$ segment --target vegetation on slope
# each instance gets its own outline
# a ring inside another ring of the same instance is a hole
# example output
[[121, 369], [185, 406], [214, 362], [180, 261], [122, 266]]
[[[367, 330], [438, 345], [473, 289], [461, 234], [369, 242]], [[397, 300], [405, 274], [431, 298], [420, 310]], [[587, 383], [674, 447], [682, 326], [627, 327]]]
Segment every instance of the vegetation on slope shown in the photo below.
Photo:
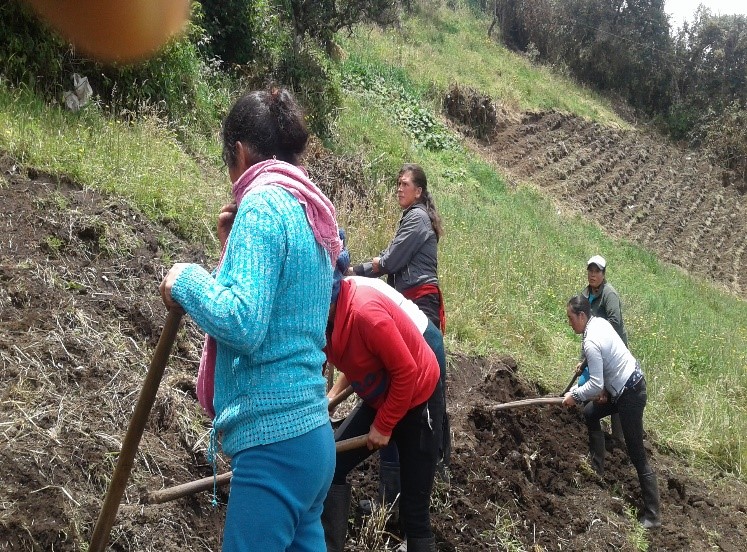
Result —
[[[370, 196], [340, 204], [340, 223], [348, 228], [354, 259], [362, 259], [381, 250], [393, 232], [398, 216], [392, 196], [394, 176], [402, 161], [418, 162], [425, 167], [447, 231], [440, 248], [441, 271], [448, 312], [447, 342], [450, 350], [481, 354], [508, 353], [517, 357], [524, 372], [552, 391], [560, 391], [567, 381], [578, 351], [578, 340], [565, 323], [565, 301], [580, 290], [585, 280], [584, 260], [602, 251], [614, 269], [614, 284], [622, 294], [633, 348], [644, 364], [651, 382], [648, 424], [661, 443], [701, 463], [743, 476], [747, 464], [745, 400], [746, 332], [747, 306], [745, 302], [660, 263], [641, 249], [606, 237], [598, 227], [556, 211], [549, 201], [528, 188], [509, 189], [494, 166], [470, 153], [438, 120], [436, 103], [452, 81], [475, 86], [512, 108], [523, 109], [562, 109], [609, 124], [621, 124], [609, 108], [587, 92], [486, 40], [483, 29], [466, 10], [451, 11], [439, 5], [428, 17], [405, 18], [398, 34], [364, 27], [343, 42], [351, 57], [336, 68], [346, 87], [336, 125], [331, 128], [328, 143], [336, 152], [361, 159]], [[0, 147], [30, 167], [67, 175], [84, 184], [125, 195], [153, 218], [173, 224], [185, 236], [210, 242], [217, 207], [226, 198], [227, 182], [219, 166], [215, 135], [202, 128], [191, 131], [188, 120], [178, 129], [161, 114], [123, 120], [95, 104], [74, 115], [39, 101], [33, 93], [3, 83], [0, 92]]]

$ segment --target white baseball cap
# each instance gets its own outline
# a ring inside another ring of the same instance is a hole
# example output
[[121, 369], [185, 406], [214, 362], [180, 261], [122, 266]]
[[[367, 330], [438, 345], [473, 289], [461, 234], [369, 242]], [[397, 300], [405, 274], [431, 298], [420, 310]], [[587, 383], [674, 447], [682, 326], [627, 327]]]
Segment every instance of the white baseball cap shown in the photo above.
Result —
[[593, 255], [587, 262], [587, 268], [591, 265], [593, 264], [597, 266], [602, 270], [604, 270], [606, 266], [606, 263], [605, 258], [599, 255]]

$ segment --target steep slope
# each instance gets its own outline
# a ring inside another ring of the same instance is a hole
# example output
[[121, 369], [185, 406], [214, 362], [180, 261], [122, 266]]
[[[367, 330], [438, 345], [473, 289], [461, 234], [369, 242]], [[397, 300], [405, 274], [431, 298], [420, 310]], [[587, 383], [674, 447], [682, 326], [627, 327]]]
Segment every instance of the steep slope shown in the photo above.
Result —
[[[0, 475], [0, 549], [85, 551], [105, 493], [122, 440], [165, 317], [157, 290], [162, 270], [175, 260], [211, 263], [204, 256], [121, 201], [84, 189], [68, 180], [21, 170], [9, 157], [0, 159]], [[635, 524], [627, 512], [641, 500], [634, 471], [620, 450], [610, 455], [606, 479], [592, 476], [584, 460], [584, 429], [578, 412], [552, 407], [495, 413], [489, 405], [546, 393], [523, 381], [515, 362], [508, 358], [467, 358], [452, 355], [448, 393], [454, 442], [451, 485], [438, 484], [433, 501], [433, 520], [439, 550], [635, 550]], [[111, 536], [111, 550], [126, 551], [219, 550], [224, 506], [212, 509], [208, 492], [160, 505], [140, 505], [143, 493], [210, 475], [205, 456], [207, 422], [195, 400], [194, 383], [201, 342], [200, 331], [188, 319], [180, 332], [153, 410]], [[735, 480], [702, 480], [677, 459], [650, 445], [649, 450], [659, 474], [665, 527], [650, 536], [651, 550], [740, 550], [747, 537], [747, 488]], [[371, 548], [361, 530], [362, 519], [352, 517], [348, 550], [392, 550], [402, 536], [396, 526], [380, 535], [384, 544]], [[356, 498], [375, 497], [377, 473], [373, 459], [352, 474]], [[227, 490], [218, 491], [218, 500], [225, 505]], [[219, 470], [229, 469], [223, 458]]]
[[554, 111], [525, 113], [519, 118], [508, 118], [488, 140], [475, 145], [480, 152], [508, 173], [514, 180], [535, 185], [558, 200], [565, 208], [582, 213], [600, 224], [608, 233], [637, 243], [660, 257], [692, 273], [709, 278], [744, 296], [747, 292], [747, 197], [733, 186], [721, 184], [721, 171], [700, 155], [668, 144], [659, 137], [635, 130], [616, 130], [573, 116]]

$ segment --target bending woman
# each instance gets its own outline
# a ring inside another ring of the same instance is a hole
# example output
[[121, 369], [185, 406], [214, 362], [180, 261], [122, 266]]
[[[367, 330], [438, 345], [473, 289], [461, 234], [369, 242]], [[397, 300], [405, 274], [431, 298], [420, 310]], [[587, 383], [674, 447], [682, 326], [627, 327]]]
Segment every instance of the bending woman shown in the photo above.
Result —
[[629, 457], [637, 472], [643, 497], [643, 512], [639, 520], [645, 529], [652, 529], [661, 526], [659, 511], [659, 496], [656, 476], [648, 462], [643, 440], [643, 415], [647, 400], [646, 382], [639, 365], [611, 324], [605, 319], [591, 315], [591, 307], [587, 298], [581, 294], [570, 299], [567, 305], [567, 315], [569, 323], [575, 333], [583, 335], [582, 347], [589, 367], [589, 377], [588, 381], [565, 395], [563, 403], [567, 407], [585, 404], [583, 413], [589, 433], [589, 443], [592, 468], [600, 475], [604, 474], [605, 443], [599, 419], [618, 412]]
[[282, 89], [252, 92], [240, 98], [228, 113], [222, 128], [223, 154], [233, 185], [234, 203], [223, 207], [219, 215], [218, 232], [224, 251], [214, 275], [196, 264], [177, 264], [169, 270], [160, 287], [164, 303], [169, 307], [180, 305], [208, 335], [198, 377], [197, 393], [202, 405], [214, 418], [210, 454], [219, 434], [223, 451], [230, 457], [233, 474], [224, 530], [223, 551], [263, 550], [273, 552], [323, 550], [325, 545], [321, 520], [323, 502], [332, 479], [335, 462], [335, 446], [327, 408], [326, 385], [319, 368], [324, 360], [325, 331], [331, 295], [333, 266], [342, 247], [331, 203], [296, 164], [308, 138], [302, 114], [291, 94]]
[[342, 280], [342, 272], [338, 272], [329, 315], [327, 359], [342, 372], [337, 384], [343, 389], [349, 383], [363, 400], [348, 416], [335, 433], [335, 439], [340, 440], [368, 433], [368, 447], [339, 454], [332, 484], [324, 506], [323, 520], [328, 552], [342, 552], [344, 547], [352, 486], [346, 481], [348, 473], [376, 450], [393, 441], [398, 445], [401, 469], [400, 521], [406, 535], [408, 552], [435, 551], [435, 538], [431, 530], [429, 508], [441, 437], [442, 420], [445, 410], [439, 364], [434, 352], [419, 329], [406, 312], [387, 296], [371, 286], [360, 286], [352, 279]]

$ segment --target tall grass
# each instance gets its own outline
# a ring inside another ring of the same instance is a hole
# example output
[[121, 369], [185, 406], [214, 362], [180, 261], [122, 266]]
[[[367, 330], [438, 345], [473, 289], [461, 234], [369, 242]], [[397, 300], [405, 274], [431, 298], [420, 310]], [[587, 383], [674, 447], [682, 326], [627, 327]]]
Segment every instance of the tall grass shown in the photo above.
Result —
[[510, 52], [498, 42], [496, 29], [491, 39], [487, 34], [490, 20], [477, 18], [472, 11], [465, 7], [453, 9], [445, 6], [443, 2], [428, 2], [428, 5], [403, 21], [400, 28], [387, 30], [370, 27], [361, 27], [350, 37], [341, 37], [342, 46], [352, 56], [362, 62], [382, 63], [399, 69], [424, 90], [432, 92], [431, 96], [438, 102], [442, 91], [447, 90], [452, 83], [473, 87], [514, 110], [539, 110], [556, 109], [577, 114], [605, 124], [626, 126], [606, 101], [597, 94], [574, 83], [571, 78], [562, 76], [548, 68], [535, 66], [525, 57]]
[[184, 237], [210, 242], [214, 224], [205, 218], [205, 212], [215, 213], [229, 191], [228, 179], [216, 163], [196, 162], [194, 155], [201, 150], [203, 159], [220, 159], [217, 140], [191, 133], [189, 142], [192, 154], [188, 154], [174, 130], [156, 116], [141, 115], [129, 122], [104, 115], [95, 103], [74, 114], [59, 107], [46, 105], [30, 92], [22, 89], [9, 89], [0, 81], [0, 149], [10, 152], [19, 162], [53, 174], [65, 174], [74, 180], [107, 192], [114, 192], [129, 199], [153, 219], [166, 223]]

